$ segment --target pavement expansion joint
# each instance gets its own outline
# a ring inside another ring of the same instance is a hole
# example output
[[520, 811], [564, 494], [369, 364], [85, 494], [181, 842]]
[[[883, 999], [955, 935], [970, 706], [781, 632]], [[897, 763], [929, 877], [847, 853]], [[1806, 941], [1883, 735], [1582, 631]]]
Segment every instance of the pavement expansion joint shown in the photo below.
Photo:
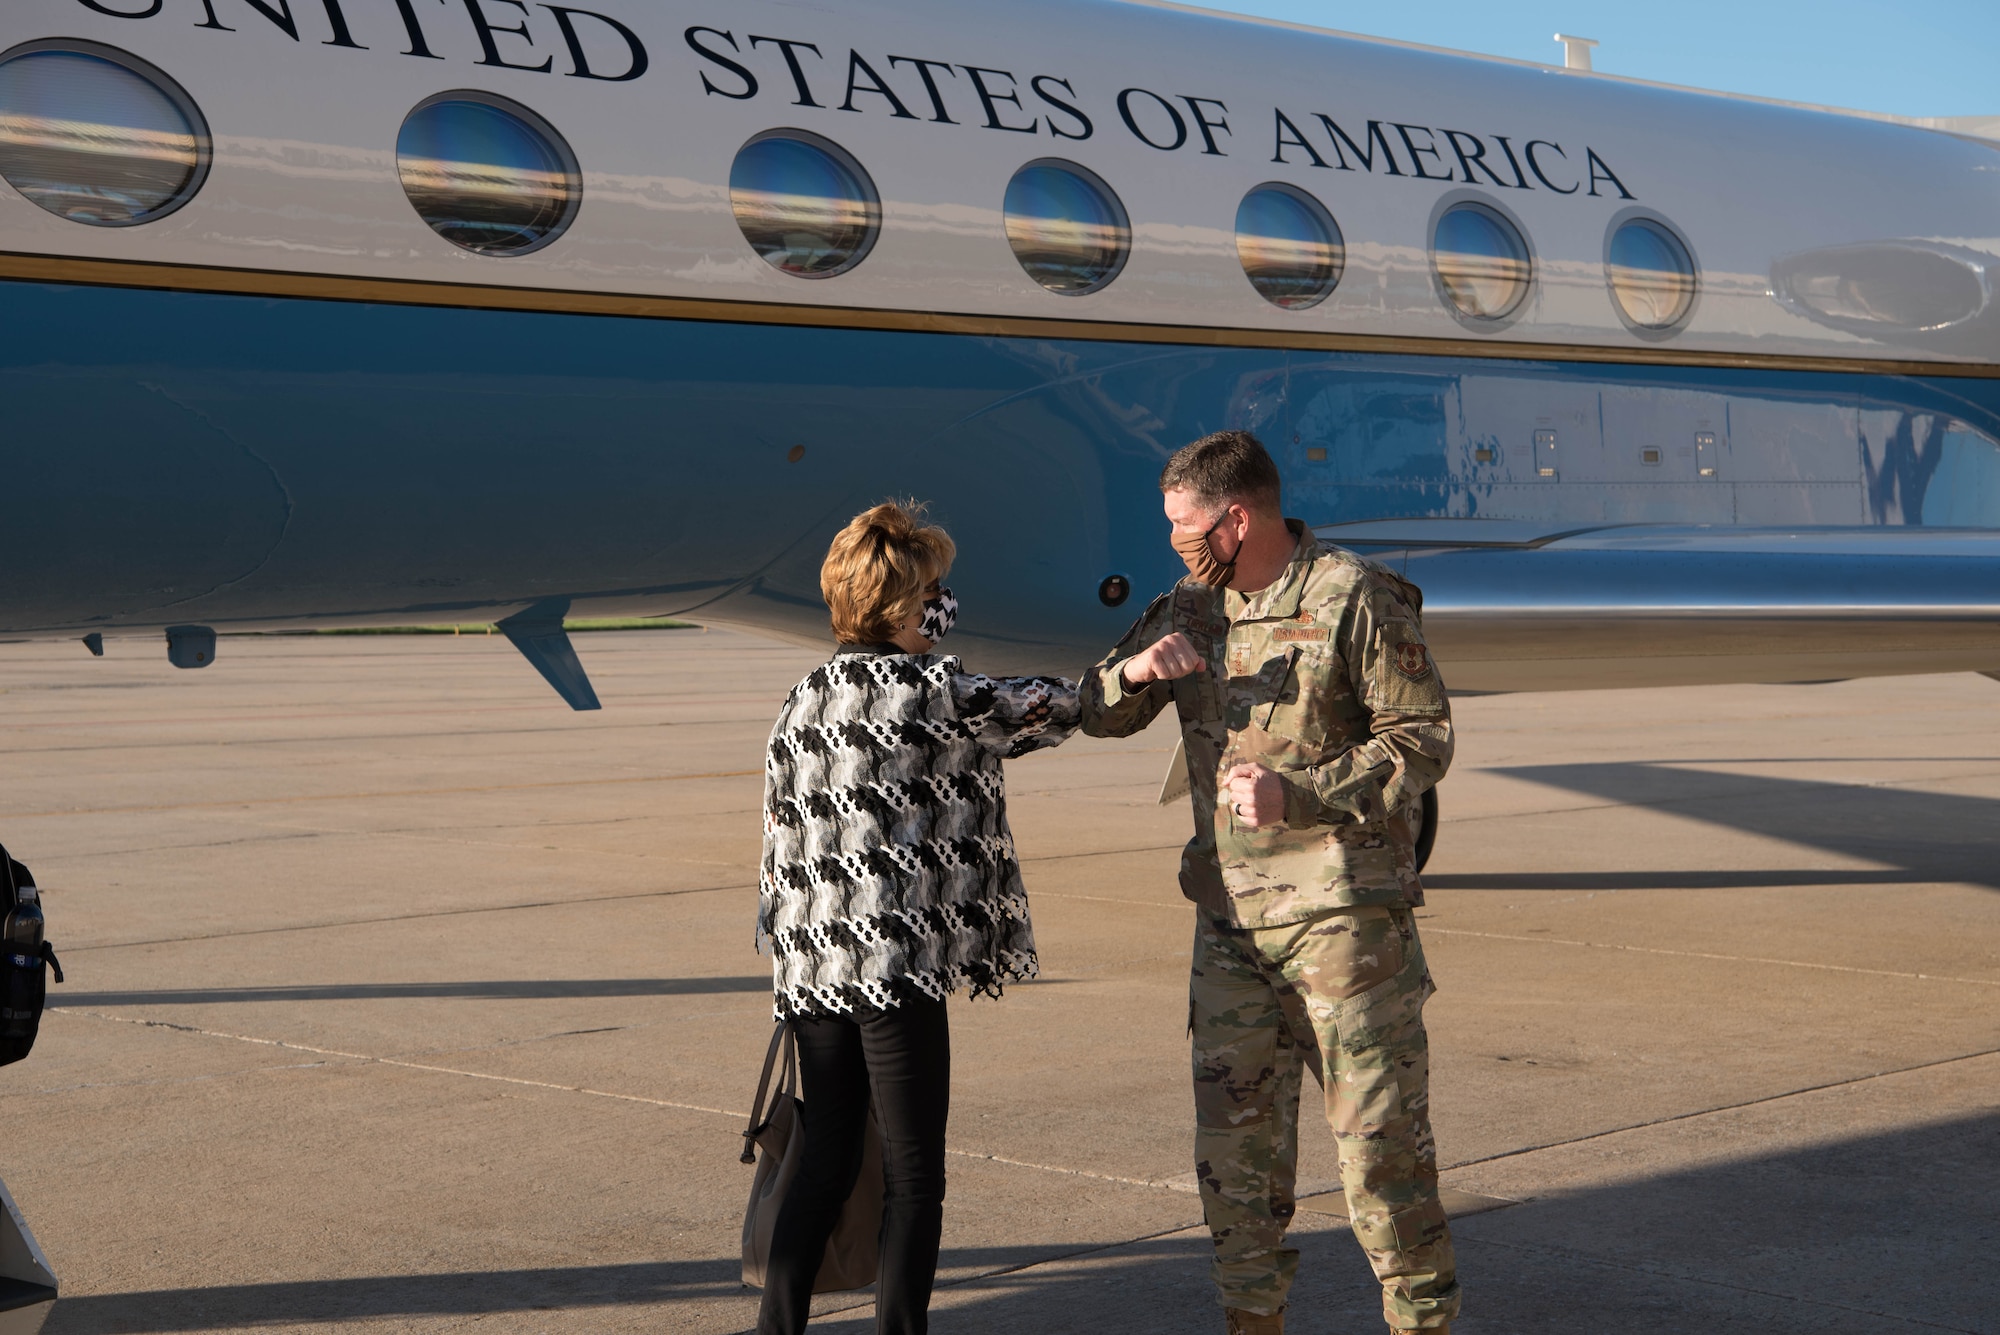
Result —
[[1559, 1141], [1517, 1148], [1441, 1166], [1439, 1171], [1451, 1171], [1594, 1141], [1638, 1131], [1774, 1103], [1809, 1094], [1850, 1087], [1921, 1071], [1931, 1070], [2000, 1055], [2000, 1048], [1993, 1048], [1783, 1091], [1739, 1102], [1685, 1112], [1606, 1129]]
[[[617, 849], [603, 849], [582, 845], [537, 845], [513, 840], [472, 838], [451, 831], [470, 828], [538, 830], [559, 828], [570, 825], [600, 829], [617, 824], [644, 821], [645, 817], [623, 817], [599, 820], [549, 823], [531, 826], [360, 828], [312, 826], [270, 821], [260, 823], [264, 829], [304, 831], [314, 836], [361, 838], [392, 837], [426, 844], [507, 850], [511, 852], [558, 851], [567, 856], [588, 856], [643, 861], [665, 861], [681, 867], [697, 865], [741, 870], [741, 862], [723, 859], [657, 854]], [[753, 814], [754, 807], [710, 813], [716, 817]], [[177, 847], [206, 847], [219, 845], [173, 845]]]
[[[1440, 1203], [1449, 1218], [1456, 1220], [1504, 1209], [1525, 1203], [1522, 1199], [1497, 1196], [1473, 1192], [1442, 1183], [1439, 1189]], [[1336, 1189], [1302, 1196], [1296, 1202], [1297, 1208], [1343, 1220], [1349, 1220], [1344, 1191]]]
[[309, 1061], [248, 1067], [237, 1070], [163, 1079], [118, 1081], [88, 1081], [23, 1090], [18, 1093], [38, 1097], [77, 1091], [115, 1089], [189, 1086], [235, 1080], [244, 1077], [292, 1071], [328, 1069], [339, 1063], [327, 1061]]
[[1163, 963], [1178, 964], [1186, 959], [1186, 951], [1175, 954], [1167, 954], [1127, 957], [1086, 966], [1072, 966], [1059, 973], [1049, 971], [1032, 980], [1025, 980], [1023, 985], [1029, 986], [1055, 984], [1092, 978], [1111, 971], [1128, 969], [1135, 966]]
[[[1046, 1173], [1083, 1178], [1132, 1186], [1194, 1195], [1198, 1190], [1191, 1173], [1167, 1179], [1142, 1179], [1098, 1172], [1085, 1169], [1051, 1165], [1016, 1159], [1000, 1155], [947, 1148], [946, 1153], [952, 1156], [1035, 1170]], [[1180, 1180], [1180, 1176], [1186, 1176], [1187, 1181]]]
[[984, 1280], [1025, 1271], [1038, 1267], [1095, 1255], [1144, 1242], [1170, 1237], [1199, 1230], [1206, 1234], [1206, 1225], [1200, 1219], [1132, 1237], [1096, 1244], [1062, 1253], [1000, 1267], [987, 1271], [956, 1278], [939, 1287], [958, 1287]]
[[[1093, 850], [1026, 856], [1021, 856], [1018, 860], [1025, 865], [1052, 862], [1078, 861], [1102, 857], [1118, 857], [1149, 853], [1181, 851], [1185, 846], [1185, 840], [1170, 843], [1113, 849]], [[1043, 897], [1047, 892], [1038, 892], [1035, 897]], [[1086, 896], [1067, 896], [1074, 898], [1089, 898]], [[1187, 901], [1176, 901], [1176, 906]], [[1110, 902], [1129, 902], [1125, 901], [1105, 901]]]
[[1983, 979], [1764, 957], [1753, 957], [1561, 938], [1541, 935], [1520, 935], [1436, 927], [1424, 928], [1428, 934], [1440, 936], [1459, 936], [1550, 945], [1557, 945], [1737, 963], [1745, 963], [1875, 976], [1966, 984], [1976, 986], [2000, 987], [2000, 979]]
[[672, 783], [743, 777], [762, 777], [763, 769], [738, 770], [664, 775], [616, 776], [510, 784], [463, 786], [224, 799], [182, 803], [62, 808], [43, 811], [0, 813], [0, 821], [76, 816], [117, 815], [206, 810], [230, 810], [272, 806], [295, 806], [319, 803], [451, 796], [656, 783]]
[[[1511, 822], [1538, 817], [1567, 815], [1587, 812], [1628, 809], [1662, 810], [1712, 805], [1720, 802], [1735, 803], [1746, 797], [1760, 796], [1763, 790], [1757, 786], [1740, 786], [1733, 788], [1713, 787], [1699, 794], [1682, 797], [1651, 795], [1642, 801], [1625, 799], [1519, 811], [1515, 810], [1497, 811], [1481, 815], [1453, 815], [1449, 822], [1455, 826], [1498, 821]], [[1911, 779], [1819, 779], [1823, 787], [1865, 790], [1922, 788], [1942, 781], [1930, 776]], [[1695, 763], [1667, 760], [1629, 764], [1649, 764], [1665, 770], [1684, 765], [1686, 771], [1727, 780], [1730, 772], [1706, 769]], [[1945, 782], [1960, 783], [2000, 777], [2000, 770], [1954, 774]], [[1519, 779], [1506, 766], [1482, 767], [1481, 771]]]
[[201, 1036], [273, 1047], [371, 1064], [613, 1100], [747, 1120], [748, 1111], [716, 1108], [625, 1093], [503, 1075], [326, 1048], [291, 1041], [220, 1031], [165, 1021], [107, 1015], [94, 1011], [50, 1008], [57, 1013], [91, 1018], [110, 1022], [173, 1030]]
[[1112, 904], [1132, 907], [1180, 910], [1186, 907], [1186, 900], [1157, 901], [1079, 894], [1067, 892], [1037, 891], [1032, 893], [1035, 899], [1053, 899]]
[[222, 940], [404, 922], [440, 918], [578, 906], [594, 904], [750, 890], [756, 888], [753, 883], [630, 892], [565, 899], [520, 902], [495, 905], [478, 905], [378, 917], [328, 921], [185, 936], [63, 947], [65, 954]]
[[[568, 736], [576, 732], [576, 725], [568, 724], [553, 727], [437, 730], [337, 734], [341, 743], [397, 743], [451, 739], [539, 736]], [[179, 740], [145, 742], [117, 739], [86, 744], [12, 748], [8, 754], [37, 756], [105, 752], [127, 753], [170, 750], [187, 751], [191, 743]], [[228, 748], [233, 751], [260, 751], [291, 746], [324, 747], [332, 738], [325, 734], [308, 734], [297, 736], [267, 736], [208, 741], [193, 745]], [[57, 728], [85, 728], [107, 726], [102, 724], [61, 722], [46, 724], [0, 726], [0, 737], [22, 727]], [[223, 715], [214, 721], [241, 725], [246, 720]], [[345, 720], [344, 715], [308, 716]], [[517, 707], [507, 712], [525, 712], [529, 707]]]

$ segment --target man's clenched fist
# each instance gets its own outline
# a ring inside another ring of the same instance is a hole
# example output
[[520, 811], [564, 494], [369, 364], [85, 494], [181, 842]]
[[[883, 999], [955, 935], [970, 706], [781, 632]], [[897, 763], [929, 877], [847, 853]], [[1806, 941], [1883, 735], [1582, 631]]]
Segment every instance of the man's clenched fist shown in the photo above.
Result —
[[1120, 674], [1128, 685], [1138, 686], [1154, 681], [1176, 680], [1204, 667], [1204, 661], [1182, 632], [1173, 632], [1120, 665]]
[[1285, 816], [1285, 784], [1279, 774], [1259, 764], [1241, 763], [1230, 768], [1222, 777], [1222, 787], [1229, 800], [1238, 823], [1249, 828], [1283, 824]]

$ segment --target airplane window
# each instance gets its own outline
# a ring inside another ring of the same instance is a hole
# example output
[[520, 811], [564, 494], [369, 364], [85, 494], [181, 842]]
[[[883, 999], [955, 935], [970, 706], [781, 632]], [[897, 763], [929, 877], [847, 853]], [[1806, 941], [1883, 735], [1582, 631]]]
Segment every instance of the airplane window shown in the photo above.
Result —
[[1084, 295], [1101, 289], [1117, 277], [1129, 253], [1131, 236], [1129, 220], [1118, 198], [1100, 178], [1077, 164], [1055, 159], [1037, 159], [1020, 168], [1009, 182], [1003, 204], [1007, 239], [1023, 269], [1040, 285], [1060, 295]]
[[1437, 221], [1433, 241], [1432, 263], [1444, 297], [1457, 312], [1474, 320], [1500, 320], [1517, 309], [1529, 291], [1532, 264], [1526, 244], [1516, 227], [1496, 210], [1472, 201], [1450, 207]]
[[1649, 218], [1634, 218], [1620, 225], [1611, 236], [1607, 257], [1607, 279], [1614, 302], [1627, 321], [1643, 330], [1668, 330], [1683, 320], [1692, 308], [1696, 287], [1696, 269], [1685, 243], [1665, 225]]
[[580, 205], [582, 185], [577, 163], [561, 136], [535, 113], [506, 99], [470, 89], [440, 94], [419, 104], [406, 118], [397, 139], [398, 168], [405, 191], [418, 214], [441, 237], [471, 252], [492, 256], [520, 256], [548, 245], [566, 229]]
[[1888, 332], [1936, 331], [1964, 323], [1983, 313], [1990, 301], [1989, 256], [1933, 242], [1890, 242], [1833, 247], [1778, 259], [1772, 270], [1772, 294], [1787, 308], [1830, 326], [1874, 338]]
[[756, 135], [739, 150], [730, 171], [731, 206], [742, 233], [759, 255], [782, 271], [803, 278], [826, 278], [851, 270], [867, 256], [879, 234], [882, 210], [872, 179], [854, 158], [829, 140], [802, 130], [780, 129]]
[[1291, 185], [1274, 182], [1256, 186], [1241, 201], [1236, 216], [1236, 246], [1241, 264], [1254, 289], [1274, 306], [1299, 311], [1316, 305], [1335, 289], [1344, 268], [1344, 241], [1336, 222], [1316, 198]]
[[91, 42], [29, 42], [0, 59], [0, 175], [29, 200], [59, 217], [96, 226], [126, 226], [153, 221], [177, 209], [196, 193], [208, 168], [210, 149], [207, 125], [190, 98], [163, 73], [129, 55]]

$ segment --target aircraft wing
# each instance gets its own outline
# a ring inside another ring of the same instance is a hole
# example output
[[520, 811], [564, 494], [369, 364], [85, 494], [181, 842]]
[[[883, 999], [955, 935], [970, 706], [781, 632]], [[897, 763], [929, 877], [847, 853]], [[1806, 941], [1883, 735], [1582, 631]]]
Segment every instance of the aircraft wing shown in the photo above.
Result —
[[1905, 527], [1758, 528], [1631, 524], [1584, 527], [1470, 518], [1370, 521], [1319, 527], [1321, 538], [1385, 562], [1422, 587], [1426, 635], [1453, 691], [1469, 693], [1755, 682], [1817, 682], [1855, 677], [1957, 671], [2000, 672], [2000, 530]]

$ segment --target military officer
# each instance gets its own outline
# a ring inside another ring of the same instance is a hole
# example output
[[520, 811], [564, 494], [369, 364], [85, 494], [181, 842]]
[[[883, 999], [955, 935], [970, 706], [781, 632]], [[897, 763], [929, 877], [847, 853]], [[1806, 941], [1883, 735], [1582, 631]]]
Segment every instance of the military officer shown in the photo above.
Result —
[[1104, 737], [1136, 734], [1171, 702], [1181, 722], [1195, 827], [1182, 859], [1180, 885], [1197, 907], [1190, 988], [1197, 1176], [1214, 1247], [1213, 1272], [1230, 1335], [1278, 1335], [1299, 1254], [1284, 1241], [1293, 1212], [1300, 1071], [1311, 1068], [1322, 1085], [1352, 1227], [1380, 1283], [1390, 1329], [1447, 1331], [1460, 1306], [1452, 1246], [1438, 1196], [1422, 1007], [1433, 988], [1411, 913], [1422, 901], [1411, 828], [1418, 797], [1446, 772], [1453, 745], [1447, 696], [1419, 629], [1420, 592], [1384, 567], [1321, 542], [1280, 510], [1280, 476], [1262, 445], [1246, 431], [1221, 431], [1173, 454], [1159, 480], [1172, 537], [1191, 574], [1155, 603], [1082, 684], [1083, 731]]

